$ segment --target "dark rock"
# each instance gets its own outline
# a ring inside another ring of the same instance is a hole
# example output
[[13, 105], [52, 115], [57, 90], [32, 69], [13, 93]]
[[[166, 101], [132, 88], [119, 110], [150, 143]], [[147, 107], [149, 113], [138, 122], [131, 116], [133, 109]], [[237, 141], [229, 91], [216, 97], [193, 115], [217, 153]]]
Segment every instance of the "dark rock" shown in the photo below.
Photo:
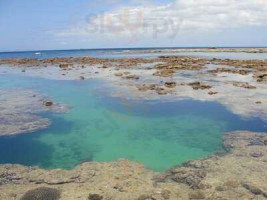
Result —
[[102, 200], [103, 198], [104, 197], [98, 194], [89, 194], [88, 199], [89, 200]]
[[219, 93], [217, 92], [215, 92], [211, 91], [207, 93], [210, 95], [214, 95]]
[[61, 69], [65, 69], [69, 67], [69, 64], [59, 64], [59, 66]]
[[53, 102], [51, 101], [45, 101], [44, 104], [45, 106], [49, 107], [53, 105]]
[[84, 76], [80, 76], [80, 80], [84, 80], [86, 78]]
[[56, 200], [60, 199], [60, 194], [59, 190], [51, 188], [45, 187], [39, 187], [41, 188], [34, 189], [29, 191], [25, 193], [21, 199], [22, 200]]
[[164, 83], [165, 87], [171, 88], [175, 88], [177, 84], [175, 83], [177, 82], [165, 82], [165, 85]]
[[265, 139], [264, 142], [265, 145], [267, 145], [267, 139]]

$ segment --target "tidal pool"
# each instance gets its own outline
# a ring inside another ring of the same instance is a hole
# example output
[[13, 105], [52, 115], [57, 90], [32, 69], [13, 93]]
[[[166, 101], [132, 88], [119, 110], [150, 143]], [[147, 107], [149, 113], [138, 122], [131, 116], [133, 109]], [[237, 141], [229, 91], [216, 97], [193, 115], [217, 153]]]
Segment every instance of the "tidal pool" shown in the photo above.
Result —
[[238, 130], [267, 131], [266, 123], [257, 118], [249, 119], [243, 119], [239, 116], [233, 114], [220, 104], [215, 102], [205, 102], [190, 100], [184, 100], [173, 102], [147, 101], [136, 101], [109, 97], [105, 90], [105, 83], [98, 81], [59, 81], [13, 75], [3, 74], [0, 78], [0, 89], [34, 89], [41, 93], [51, 96], [55, 101], [69, 104], [72, 108], [68, 113], [61, 115], [46, 113], [40, 114], [52, 120], [52, 124], [50, 128], [38, 132], [9, 137], [0, 137], [0, 163], [16, 163], [31, 166], [39, 166], [43, 168], [61, 168], [70, 169], [85, 161], [112, 161], [121, 158], [125, 158], [142, 163], [148, 168], [158, 171], [162, 171], [182, 163], [188, 160], [204, 158], [218, 151], [223, 151], [221, 136], [224, 132]]

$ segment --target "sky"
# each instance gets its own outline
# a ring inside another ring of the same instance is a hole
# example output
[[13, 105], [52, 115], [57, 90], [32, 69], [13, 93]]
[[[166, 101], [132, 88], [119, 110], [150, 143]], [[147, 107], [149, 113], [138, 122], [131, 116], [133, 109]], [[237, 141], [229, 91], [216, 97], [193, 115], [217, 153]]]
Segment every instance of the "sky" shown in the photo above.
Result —
[[0, 0], [0, 51], [46, 50], [63, 49], [117, 48], [146, 47], [188, 47], [213, 46], [222, 47], [235, 46], [239, 47], [248, 46], [267, 46], [267, 0], [147, 0], [138, 1], [134, 0], [48, 0]]

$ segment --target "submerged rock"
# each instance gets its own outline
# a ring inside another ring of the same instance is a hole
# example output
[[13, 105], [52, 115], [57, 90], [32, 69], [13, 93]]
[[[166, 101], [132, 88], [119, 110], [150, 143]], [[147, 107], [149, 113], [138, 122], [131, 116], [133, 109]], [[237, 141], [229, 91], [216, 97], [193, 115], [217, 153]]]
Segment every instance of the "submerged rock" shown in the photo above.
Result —
[[49, 112], [47, 111], [58, 113], [62, 113], [66, 112], [69, 108], [67, 105], [54, 103], [53, 101], [49, 100], [45, 100], [45, 97], [33, 91], [29, 90], [0, 90], [0, 136], [17, 135], [17, 134], [28, 133], [44, 129], [49, 127], [51, 123], [49, 119], [38, 116], [37, 113], [44, 112]]

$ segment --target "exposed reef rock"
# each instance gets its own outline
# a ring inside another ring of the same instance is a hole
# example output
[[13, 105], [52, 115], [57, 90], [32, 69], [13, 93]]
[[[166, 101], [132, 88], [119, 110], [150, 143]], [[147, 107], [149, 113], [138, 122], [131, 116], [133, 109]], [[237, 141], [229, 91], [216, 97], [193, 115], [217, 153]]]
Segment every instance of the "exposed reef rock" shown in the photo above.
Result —
[[258, 72], [254, 74], [254, 78], [258, 81], [256, 82], [265, 82], [266, 84], [267, 80], [267, 68], [266, 66], [266, 71], [264, 72]]
[[32, 132], [49, 127], [51, 123], [49, 119], [38, 116], [37, 113], [44, 112], [64, 113], [64, 112], [68, 111], [69, 107], [63, 104], [58, 104], [35, 92], [30, 90], [0, 90], [0, 136], [6, 136], [15, 135], [19, 134]]
[[198, 89], [203, 90], [212, 88], [212, 86], [202, 83], [201, 83], [197, 81], [196, 82], [192, 82], [187, 84], [187, 85], [192, 86], [193, 89], [196, 90], [200, 90]]
[[251, 72], [250, 70], [238, 69], [221, 68], [220, 68], [216, 68], [218, 69], [210, 70], [207, 72], [214, 73], [231, 73], [245, 75], [249, 74]]
[[164, 83], [165, 87], [171, 88], [175, 88], [177, 84], [175, 83], [177, 82], [165, 82], [165, 85]]
[[[62, 200], [76, 199], [103, 200], [108, 199], [113, 200], [123, 200], [127, 199], [132, 200], [143, 199], [170, 200], [203, 199], [213, 200], [252, 199], [263, 200], [267, 198], [267, 176], [266, 172], [267, 168], [266, 162], [267, 158], [267, 146], [265, 142], [267, 139], [267, 133], [257, 133], [241, 131], [223, 134], [224, 147], [228, 152], [219, 156], [215, 155], [202, 160], [190, 161], [185, 163], [180, 167], [175, 167], [162, 173], [156, 173], [145, 168], [140, 164], [126, 160], [119, 160], [114, 162], [100, 163], [96, 162], [84, 163], [71, 170], [46, 170], [35, 167], [26, 167], [19, 165], [0, 165], [0, 199], [22, 199], [37, 192], [39, 195], [40, 188], [49, 188], [49, 195], [57, 196], [59, 191], [61, 191], [60, 198]], [[251, 153], [260, 153], [261, 157], [251, 157]], [[48, 189], [41, 190], [47, 193]], [[51, 188], [56, 189], [50, 193]]]
[[203, 68], [207, 62], [207, 60], [206, 59], [198, 58], [187, 57], [171, 56], [160, 56], [159, 58], [162, 63], [163, 61], [163, 64], [158, 64], [156, 67], [157, 71], [152, 75], [156, 76], [165, 77], [170, 77], [174, 75], [177, 71], [184, 70], [199, 70]]
[[[249, 72], [249, 70], [252, 70], [254, 74], [254, 78], [259, 82], [261, 82], [266, 81], [267, 71], [267, 60], [242, 60], [218, 59], [215, 58], [211, 60], [212, 65], [213, 64], [220, 65], [225, 65], [238, 68], [243, 68], [241, 69], [228, 69], [229, 71], [231, 73], [238, 73], [243, 75], [247, 75]], [[227, 70], [227, 69], [221, 68], [222, 69], [212, 70], [209, 72], [219, 72]]]
[[240, 87], [248, 89], [256, 89], [256, 87], [249, 84], [245, 82], [233, 82], [233, 85], [237, 87]]

